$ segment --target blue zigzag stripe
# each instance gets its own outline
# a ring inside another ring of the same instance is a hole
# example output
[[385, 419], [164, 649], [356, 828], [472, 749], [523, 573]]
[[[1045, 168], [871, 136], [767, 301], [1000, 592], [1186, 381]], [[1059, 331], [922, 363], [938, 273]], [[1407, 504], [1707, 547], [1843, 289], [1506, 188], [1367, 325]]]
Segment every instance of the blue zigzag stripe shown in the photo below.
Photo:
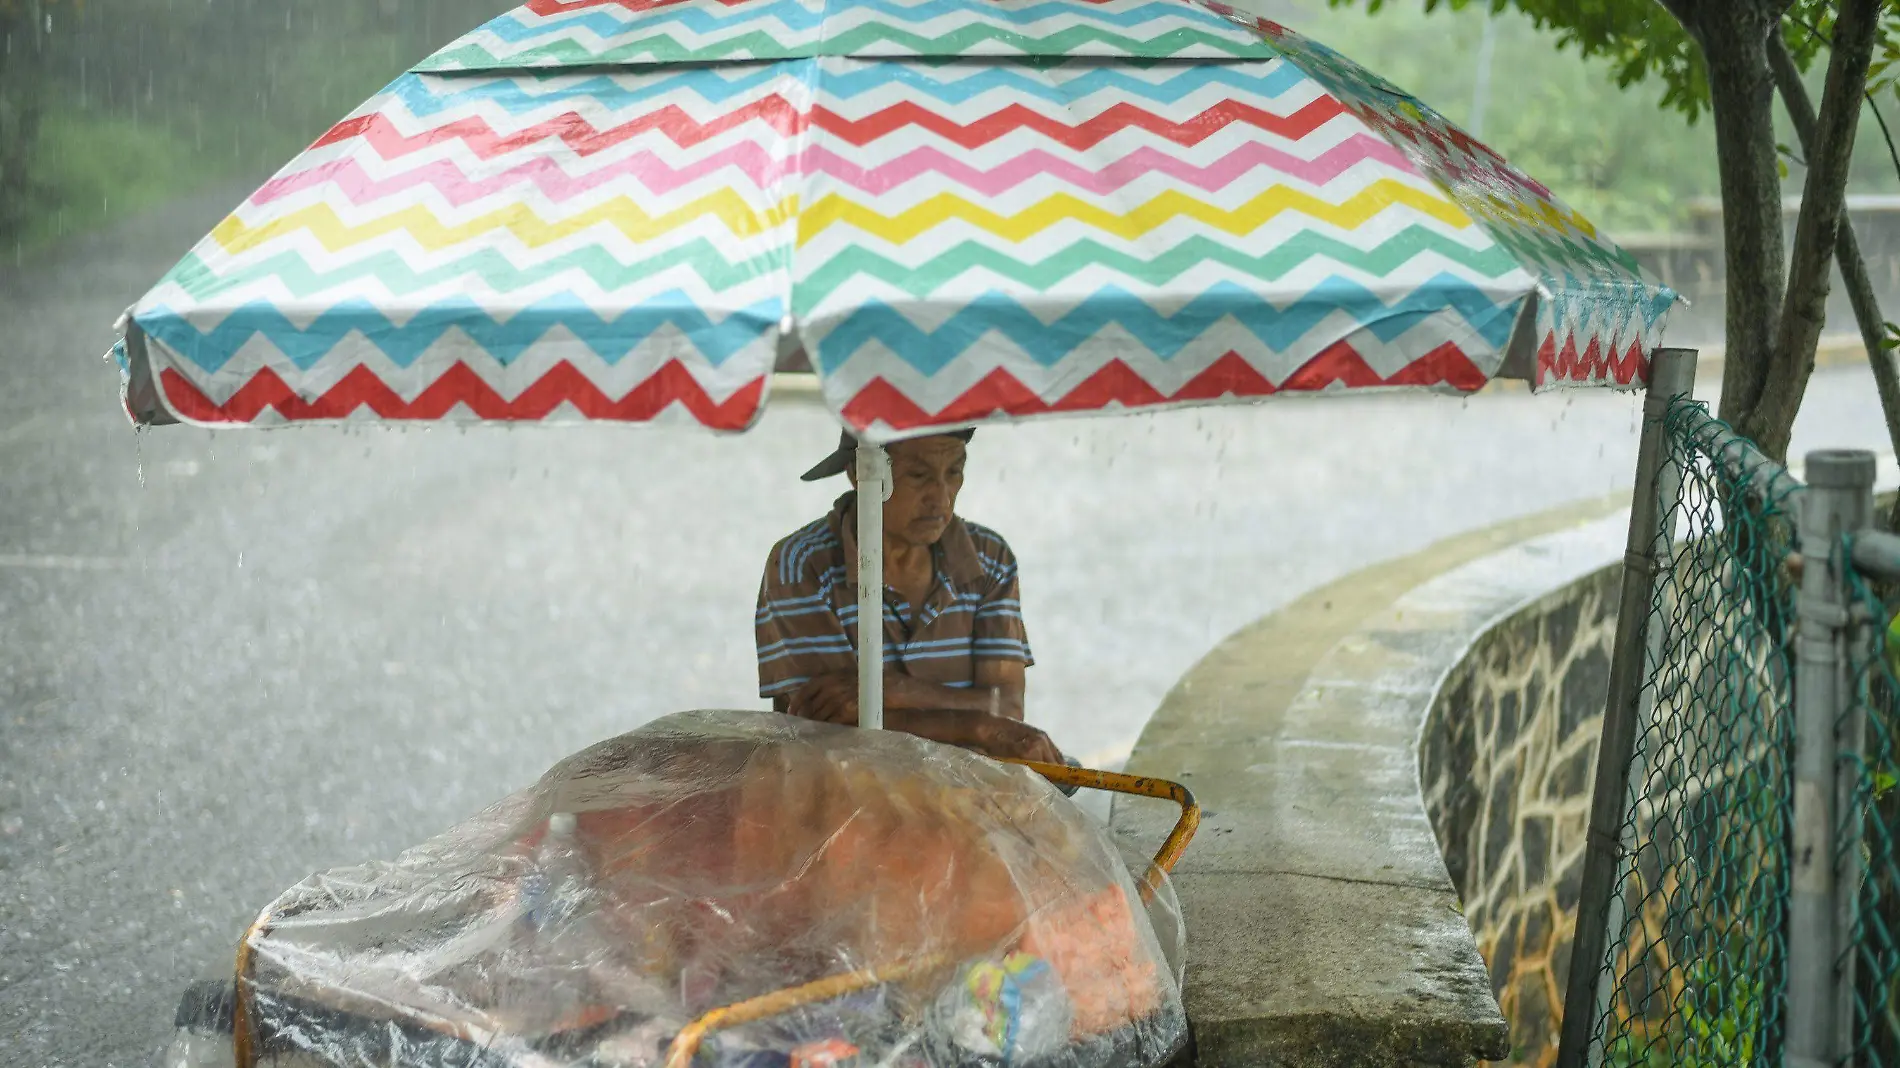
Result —
[[[705, 7], [682, 4], [623, 18], [603, 8], [584, 9], [527, 23], [509, 12], [490, 21], [479, 30], [516, 46], [585, 29], [604, 39], [653, 31], [675, 23], [702, 37], [754, 26], [772, 19], [792, 31], [817, 31], [828, 17], [828, 3], [815, 8], [796, 0], [779, 0], [767, 4], [752, 3], [726, 16]], [[1178, 2], [1152, 3], [1120, 11], [1101, 10], [1091, 5], [1058, 1], [1013, 8], [998, 4], [974, 4], [966, 0], [929, 0], [911, 5], [887, 0], [854, 0], [853, 9], [872, 9], [900, 26], [914, 26], [928, 20], [966, 14], [985, 22], [1024, 27], [1053, 18], [1081, 20], [1128, 30], [1158, 20], [1172, 20], [1171, 30], [1184, 22], [1241, 34], [1234, 24], [1206, 10]]]
[[[946, 104], [961, 104], [981, 95], [1002, 90], [1055, 103], [1071, 103], [1105, 91], [1159, 104], [1172, 104], [1213, 84], [1259, 98], [1274, 99], [1310, 79], [1293, 64], [1276, 60], [1255, 64], [1181, 64], [1173, 76], [1155, 83], [1117, 66], [1096, 64], [1080, 76], [1057, 83], [1012, 64], [929, 65], [895, 62], [853, 64], [854, 69], [824, 71], [822, 83], [825, 95], [845, 100], [900, 84]], [[813, 59], [666, 69], [665, 75], [640, 74], [452, 75], [403, 74], [383, 91], [420, 119], [478, 104], [492, 104], [516, 114], [583, 99], [613, 111], [627, 109], [681, 91], [689, 91], [712, 103], [723, 103], [789, 77], [811, 84], [817, 77]], [[936, 68], [976, 71], [963, 77], [940, 79], [931, 75]]]
[[425, 118], [476, 104], [494, 104], [514, 115], [572, 101], [593, 102], [615, 111], [682, 91], [691, 91], [709, 102], [719, 103], [756, 93], [759, 88], [785, 80], [793, 67], [813, 61], [793, 60], [762, 64], [741, 64], [664, 68], [664, 75], [544, 73], [402, 74], [382, 92], [397, 99], [414, 115]]
[[366, 300], [354, 299], [335, 305], [300, 329], [269, 301], [252, 301], [237, 308], [213, 329], [201, 332], [182, 315], [163, 305], [137, 314], [139, 327], [207, 372], [216, 372], [256, 335], [262, 335], [302, 371], [320, 363], [343, 339], [358, 332], [399, 366], [408, 367], [451, 329], [459, 329], [504, 367], [557, 326], [565, 328], [612, 366], [664, 326], [673, 326], [689, 338], [697, 351], [715, 366], [767, 336], [781, 321], [782, 301], [766, 299], [714, 322], [683, 292], [674, 289], [608, 318], [597, 314], [571, 293], [547, 298], [499, 320], [465, 297], [434, 303], [399, 326]]
[[818, 366], [826, 374], [835, 371], [863, 346], [876, 340], [924, 375], [934, 375], [954, 361], [991, 329], [1002, 333], [1044, 367], [1053, 365], [1113, 322], [1162, 359], [1170, 359], [1226, 317], [1235, 319], [1275, 352], [1287, 350], [1323, 320], [1342, 311], [1383, 341], [1392, 341], [1432, 315], [1451, 309], [1465, 319], [1487, 342], [1500, 348], [1507, 342], [1519, 302], [1497, 303], [1463, 278], [1441, 273], [1390, 305], [1357, 282], [1334, 276], [1314, 286], [1292, 304], [1281, 309], [1234, 283], [1221, 283], [1171, 315], [1163, 315], [1122, 287], [1108, 285], [1048, 325], [1009, 295], [993, 290], [956, 312], [933, 331], [922, 330], [885, 302], [870, 303], [850, 313], [818, 345]]

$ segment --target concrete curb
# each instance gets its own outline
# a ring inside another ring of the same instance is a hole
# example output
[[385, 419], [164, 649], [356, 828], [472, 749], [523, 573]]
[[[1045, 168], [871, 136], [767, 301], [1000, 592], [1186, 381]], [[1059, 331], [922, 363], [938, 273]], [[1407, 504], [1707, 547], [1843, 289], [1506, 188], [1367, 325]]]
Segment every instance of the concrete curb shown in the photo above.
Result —
[[[1582, 552], [1565, 540], [1602, 541], [1628, 499], [1619, 494], [1460, 536], [1329, 584], [1234, 634], [1186, 674], [1143, 731], [1127, 770], [1183, 780], [1199, 794], [1207, 816], [1174, 879], [1190, 938], [1184, 995], [1201, 1064], [1214, 1066], [1459, 1065], [1508, 1054], [1508, 1032], [1436, 843], [1418, 787], [1416, 739], [1445, 671], [1516, 596], [1512, 579]], [[1112, 819], [1115, 831], [1144, 842], [1164, 832], [1165, 813], [1117, 803]]]
[[[1816, 370], [1850, 366], [1865, 366], [1868, 361], [1868, 353], [1858, 334], [1822, 336], [1817, 347], [1815, 365]], [[1697, 375], [1698, 381], [1710, 381], [1721, 377], [1725, 356], [1725, 346], [1711, 346], [1698, 349]]]

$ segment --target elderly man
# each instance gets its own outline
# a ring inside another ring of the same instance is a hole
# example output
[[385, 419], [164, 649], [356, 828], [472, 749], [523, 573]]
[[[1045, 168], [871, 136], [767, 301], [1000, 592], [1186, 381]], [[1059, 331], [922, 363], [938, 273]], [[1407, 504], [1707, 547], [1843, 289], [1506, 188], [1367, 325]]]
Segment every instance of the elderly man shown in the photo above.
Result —
[[[1063, 757], [1045, 734], [1023, 722], [1025, 670], [1032, 662], [1021, 615], [1016, 560], [1002, 537], [953, 513], [964, 475], [966, 445], [973, 430], [903, 441], [888, 447], [894, 489], [883, 509], [886, 587], [884, 595], [885, 726], [995, 756], [1061, 762]], [[856, 488], [840, 497], [829, 514], [774, 545], [765, 568], [755, 616], [761, 692], [781, 713], [851, 725], [857, 721]], [[801, 477], [810, 482], [844, 473], [854, 481], [855, 440], [846, 432], [835, 451]]]

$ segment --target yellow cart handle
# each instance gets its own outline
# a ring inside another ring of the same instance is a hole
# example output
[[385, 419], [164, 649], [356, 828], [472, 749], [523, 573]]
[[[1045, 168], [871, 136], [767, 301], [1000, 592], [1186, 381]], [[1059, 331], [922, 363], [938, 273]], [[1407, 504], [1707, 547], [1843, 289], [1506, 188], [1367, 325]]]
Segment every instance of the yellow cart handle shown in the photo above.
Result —
[[[1009, 758], [1001, 762], [1027, 767], [1056, 785], [1081, 787], [1172, 801], [1180, 806], [1181, 815], [1153, 858], [1153, 866], [1170, 874], [1198, 828], [1201, 816], [1200, 806], [1191, 791], [1180, 783], [1152, 777]], [[1152, 891], [1145, 882], [1143, 889], [1145, 899]]]
[[898, 982], [946, 966], [947, 959], [933, 955], [912, 962], [876, 969], [866, 969], [830, 976], [797, 986], [783, 989], [709, 1011], [680, 1031], [669, 1048], [664, 1068], [689, 1068], [707, 1034], [752, 1022], [805, 1006], [837, 998], [888, 982]]

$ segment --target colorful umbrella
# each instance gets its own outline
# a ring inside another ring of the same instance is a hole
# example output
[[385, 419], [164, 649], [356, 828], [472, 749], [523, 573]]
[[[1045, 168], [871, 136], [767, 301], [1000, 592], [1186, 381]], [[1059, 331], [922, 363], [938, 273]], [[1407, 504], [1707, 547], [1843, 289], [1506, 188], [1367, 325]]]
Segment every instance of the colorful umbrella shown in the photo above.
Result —
[[[875, 491], [884, 442], [934, 429], [1056, 414], [1252, 400], [1286, 392], [1410, 388], [1472, 392], [1496, 376], [1554, 385], [1640, 386], [1672, 291], [1643, 280], [1632, 258], [1549, 192], [1419, 102], [1339, 55], [1268, 21], [1185, 0], [534, 0], [439, 51], [339, 123], [238, 208], [129, 312], [121, 349], [127, 410], [137, 422], [229, 426], [348, 420], [646, 420], [679, 415], [720, 430], [743, 430], [759, 416], [774, 367], [803, 353], [831, 409], [865, 441], [859, 467]], [[859, 508], [865, 619], [881, 616], [880, 509]], [[881, 636], [865, 628], [866, 719], [877, 711]]]

